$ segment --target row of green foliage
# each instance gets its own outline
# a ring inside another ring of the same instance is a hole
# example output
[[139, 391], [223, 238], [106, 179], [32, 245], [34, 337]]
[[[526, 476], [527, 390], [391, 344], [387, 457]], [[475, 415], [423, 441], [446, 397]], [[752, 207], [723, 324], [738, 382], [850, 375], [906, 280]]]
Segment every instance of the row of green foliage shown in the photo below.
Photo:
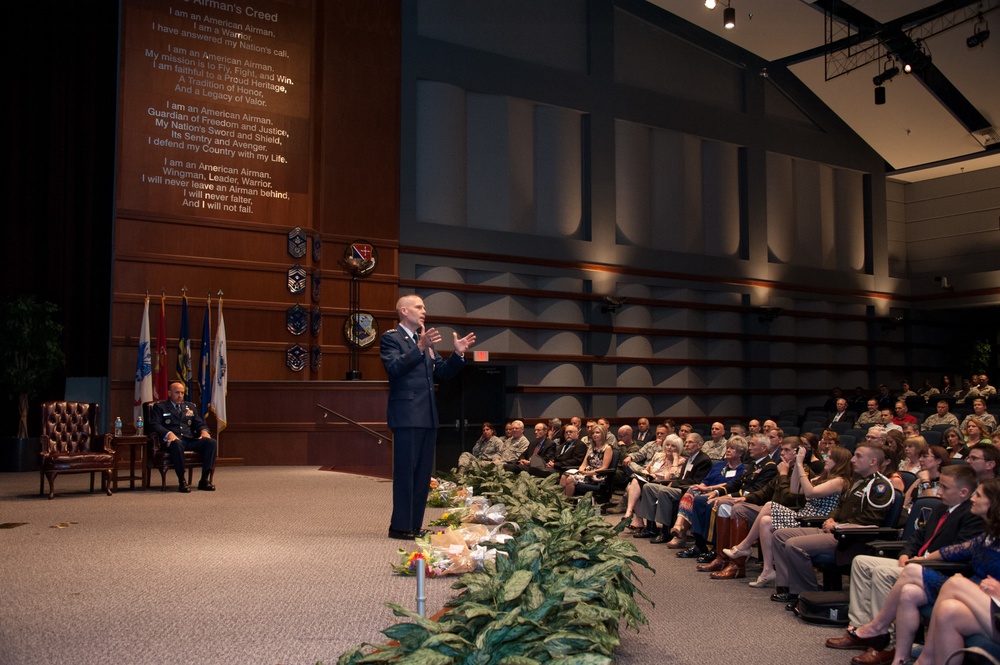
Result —
[[636, 594], [651, 602], [635, 585], [632, 563], [650, 568], [631, 543], [617, 537], [625, 522], [614, 529], [593, 509], [589, 496], [575, 504], [565, 498], [555, 477], [542, 480], [523, 474], [509, 474], [499, 467], [475, 465], [456, 481], [507, 506], [508, 520], [520, 527], [515, 537], [503, 544], [490, 544], [499, 551], [495, 562], [488, 562], [482, 571], [461, 576], [452, 587], [461, 591], [448, 603], [445, 613], [434, 622], [400, 606], [388, 603], [395, 615], [409, 619], [381, 631], [398, 642], [398, 646], [364, 645], [342, 654], [338, 664], [375, 663], [498, 665], [534, 665], [540, 663], [571, 663], [581, 665], [613, 663], [613, 650], [618, 646], [620, 620], [637, 629], [648, 621], [635, 600]]

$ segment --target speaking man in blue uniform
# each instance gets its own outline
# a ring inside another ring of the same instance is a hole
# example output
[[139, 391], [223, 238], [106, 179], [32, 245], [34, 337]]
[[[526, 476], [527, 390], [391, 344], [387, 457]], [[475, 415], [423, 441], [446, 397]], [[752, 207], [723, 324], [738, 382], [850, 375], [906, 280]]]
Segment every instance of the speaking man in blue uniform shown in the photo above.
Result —
[[432, 469], [438, 423], [438, 417], [434, 393], [434, 379], [443, 380], [456, 376], [465, 366], [464, 353], [475, 341], [475, 333], [460, 338], [453, 332], [454, 353], [445, 361], [433, 348], [443, 338], [435, 328], [425, 329], [426, 308], [419, 295], [403, 295], [396, 303], [399, 326], [382, 334], [380, 341], [380, 356], [389, 379], [389, 395], [387, 407], [387, 423], [393, 434], [393, 507], [388, 536], [399, 539], [412, 539], [420, 535]]

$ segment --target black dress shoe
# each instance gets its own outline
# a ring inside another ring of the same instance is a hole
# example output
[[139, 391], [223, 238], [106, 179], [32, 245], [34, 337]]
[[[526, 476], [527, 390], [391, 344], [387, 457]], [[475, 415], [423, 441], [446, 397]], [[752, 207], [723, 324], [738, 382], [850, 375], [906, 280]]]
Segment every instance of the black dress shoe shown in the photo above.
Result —
[[181, 493], [190, 493], [191, 489], [184, 480], [179, 481], [178, 490]]
[[634, 538], [652, 538], [660, 534], [660, 530], [646, 528], [634, 534]]
[[788, 611], [795, 612], [798, 602], [799, 601], [795, 600], [790, 602], [785, 605], [785, 610]]
[[210, 481], [206, 479], [201, 479], [198, 484], [198, 489], [201, 491], [215, 491], [215, 486]]
[[661, 544], [669, 541], [671, 539], [661, 531], [653, 538], [652, 538], [650, 542], [656, 544]]
[[413, 531], [399, 531], [394, 529], [390, 527], [388, 531], [388, 537], [395, 539], [404, 540], [413, 540], [416, 536]]
[[705, 553], [695, 546], [685, 550], [676, 553], [676, 556], [680, 558], [696, 558], [701, 556]]
[[798, 594], [792, 593], [785, 591], [786, 592], [775, 593], [770, 596], [770, 600], [774, 602], [780, 602], [794, 605], [793, 601], [797, 601], [799, 596]]
[[697, 558], [697, 562], [701, 564], [710, 563], [716, 558], [716, 554], [714, 550], [711, 550], [702, 554]]

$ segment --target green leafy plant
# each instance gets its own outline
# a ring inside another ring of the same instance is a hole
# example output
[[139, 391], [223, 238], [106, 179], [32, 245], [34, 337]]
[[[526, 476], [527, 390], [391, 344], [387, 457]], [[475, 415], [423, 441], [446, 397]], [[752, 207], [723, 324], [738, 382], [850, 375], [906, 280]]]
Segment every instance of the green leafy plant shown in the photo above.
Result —
[[652, 570], [631, 543], [618, 538], [625, 522], [613, 528], [593, 510], [589, 495], [575, 504], [564, 497], [555, 478], [540, 480], [524, 474], [510, 474], [499, 467], [474, 465], [458, 480], [508, 507], [508, 518], [520, 526], [514, 538], [502, 544], [492, 543], [498, 552], [495, 562], [487, 562], [482, 571], [463, 575], [452, 587], [461, 592], [449, 601], [439, 621], [430, 621], [401, 606], [389, 604], [395, 615], [409, 620], [381, 631], [398, 645], [364, 645], [342, 654], [338, 664], [376, 663], [499, 665], [534, 665], [538, 663], [611, 664], [622, 618], [633, 629], [648, 622], [635, 597], [653, 602], [635, 586], [633, 564]]
[[17, 397], [19, 413], [18, 438], [28, 438], [27, 421], [29, 401], [38, 395], [56, 370], [63, 366], [62, 333], [64, 328], [56, 320], [57, 307], [51, 303], [37, 301], [34, 296], [21, 296], [15, 299], [4, 300], [0, 308], [0, 383], [8, 395]]

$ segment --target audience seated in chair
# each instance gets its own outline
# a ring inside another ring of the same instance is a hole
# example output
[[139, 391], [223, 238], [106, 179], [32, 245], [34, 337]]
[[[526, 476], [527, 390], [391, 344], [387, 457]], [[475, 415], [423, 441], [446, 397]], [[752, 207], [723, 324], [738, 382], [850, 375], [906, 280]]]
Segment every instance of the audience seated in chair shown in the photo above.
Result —
[[926, 446], [926, 450], [919, 459], [920, 469], [916, 475], [916, 481], [906, 491], [904, 501], [906, 506], [912, 505], [913, 499], [934, 496], [938, 496], [939, 489], [938, 485], [941, 469], [950, 465], [951, 461], [945, 449], [939, 446]]
[[[892, 663], [905, 663], [909, 661], [915, 635], [920, 623], [919, 609], [926, 604], [935, 602], [947, 578], [944, 574], [924, 565], [910, 562], [903, 570], [890, 591], [883, 606], [873, 619], [855, 630], [854, 636], [868, 641], [888, 633], [890, 624], [895, 623], [895, 646]], [[994, 479], [980, 485], [972, 497], [972, 513], [985, 521], [985, 532], [972, 540], [925, 553], [921, 561], [971, 562], [973, 572], [970, 580], [977, 585], [989, 577], [1000, 578], [1000, 480]], [[930, 655], [936, 652], [937, 646], [929, 639], [924, 649], [929, 655], [924, 664], [935, 665], [940, 661], [930, 660]]]
[[826, 517], [837, 507], [841, 496], [853, 480], [853, 469], [851, 463], [851, 454], [844, 448], [833, 448], [825, 461], [823, 473], [810, 480], [810, 470], [804, 464], [804, 450], [791, 441], [788, 450], [794, 461], [786, 466], [791, 468], [789, 475], [789, 494], [799, 494], [806, 499], [802, 509], [795, 509], [786, 503], [768, 502], [760, 512], [760, 516], [744, 539], [734, 544], [725, 554], [731, 558], [747, 556], [753, 543], [759, 538], [763, 569], [757, 580], [749, 585], [760, 589], [774, 582], [776, 577], [773, 565], [773, 533], [780, 529], [800, 527], [799, 519], [806, 517]]
[[1000, 467], [1000, 448], [993, 444], [981, 443], [970, 448], [968, 456], [966, 459], [968, 466], [974, 470], [980, 483], [993, 478], [997, 477], [997, 472]]
[[849, 625], [843, 636], [826, 640], [826, 647], [838, 649], [867, 649], [865, 662], [876, 663], [892, 662], [894, 654], [889, 648], [889, 634], [881, 634], [871, 638], [863, 639], [855, 635], [855, 628], [870, 623], [885, 604], [888, 594], [909, 561], [921, 559], [926, 553], [936, 551], [942, 547], [971, 540], [982, 533], [984, 526], [981, 518], [971, 513], [971, 497], [978, 483], [974, 472], [969, 467], [951, 466], [942, 470], [940, 503], [930, 510], [903, 545], [897, 558], [863, 555], [856, 556], [852, 563], [850, 585]]
[[590, 441], [584, 459], [575, 471], [564, 473], [560, 478], [560, 483], [564, 489], [564, 494], [568, 497], [574, 496], [576, 492], [576, 485], [580, 483], [588, 483], [599, 484], [603, 482], [606, 475], [613, 474], [614, 470], [611, 465], [614, 454], [614, 446], [608, 442], [606, 427], [596, 423], [590, 432]]
[[543, 466], [529, 465], [528, 470], [529, 474], [542, 478], [562, 473], [571, 469], [577, 469], [584, 460], [587, 452], [587, 446], [579, 438], [579, 427], [571, 423], [563, 427], [563, 441], [556, 446], [554, 457]]
[[534, 426], [533, 431], [535, 440], [521, 454], [517, 461], [503, 464], [504, 468], [512, 473], [527, 472], [532, 463], [539, 468], [544, 468], [547, 463], [555, 458], [556, 450], [556, 445], [549, 437], [549, 426], [543, 421]]
[[642, 520], [633, 513], [641, 495], [642, 486], [649, 481], [660, 482], [667, 482], [681, 476], [687, 459], [681, 456], [682, 441], [676, 434], [671, 434], [664, 437], [662, 450], [654, 454], [652, 460], [638, 472], [633, 472], [633, 478], [626, 488], [624, 500], [607, 512], [611, 514], [624, 513], [625, 519], [629, 519], [632, 523], [627, 527], [632, 530], [640, 530], [645, 526]]
[[643, 485], [639, 501], [635, 508], [635, 515], [644, 521], [645, 528], [635, 536], [656, 539], [660, 536], [660, 542], [666, 541], [657, 523], [668, 529], [673, 522], [677, 504], [687, 488], [702, 481], [712, 468], [712, 462], [701, 450], [703, 439], [697, 432], [688, 431], [684, 440], [684, 451], [687, 460], [681, 473], [680, 477], [662, 482], [650, 481]]
[[460, 471], [463, 471], [471, 465], [473, 460], [477, 459], [486, 462], [491, 462], [499, 458], [503, 443], [502, 439], [496, 435], [495, 429], [489, 421], [482, 423], [481, 435], [475, 442], [471, 451], [464, 452], [460, 455], [457, 466]]
[[852, 458], [852, 463], [855, 473], [862, 477], [852, 485], [846, 496], [820, 528], [796, 528], [779, 530], [774, 535], [774, 560], [777, 590], [770, 598], [777, 602], [788, 602], [796, 599], [802, 591], [814, 591], [820, 588], [813, 570], [813, 557], [821, 553], [828, 553], [835, 550], [838, 542], [832, 532], [841, 524], [880, 525], [894, 500], [894, 490], [886, 478], [878, 472], [885, 460], [882, 448], [865, 444], [857, 448]]

